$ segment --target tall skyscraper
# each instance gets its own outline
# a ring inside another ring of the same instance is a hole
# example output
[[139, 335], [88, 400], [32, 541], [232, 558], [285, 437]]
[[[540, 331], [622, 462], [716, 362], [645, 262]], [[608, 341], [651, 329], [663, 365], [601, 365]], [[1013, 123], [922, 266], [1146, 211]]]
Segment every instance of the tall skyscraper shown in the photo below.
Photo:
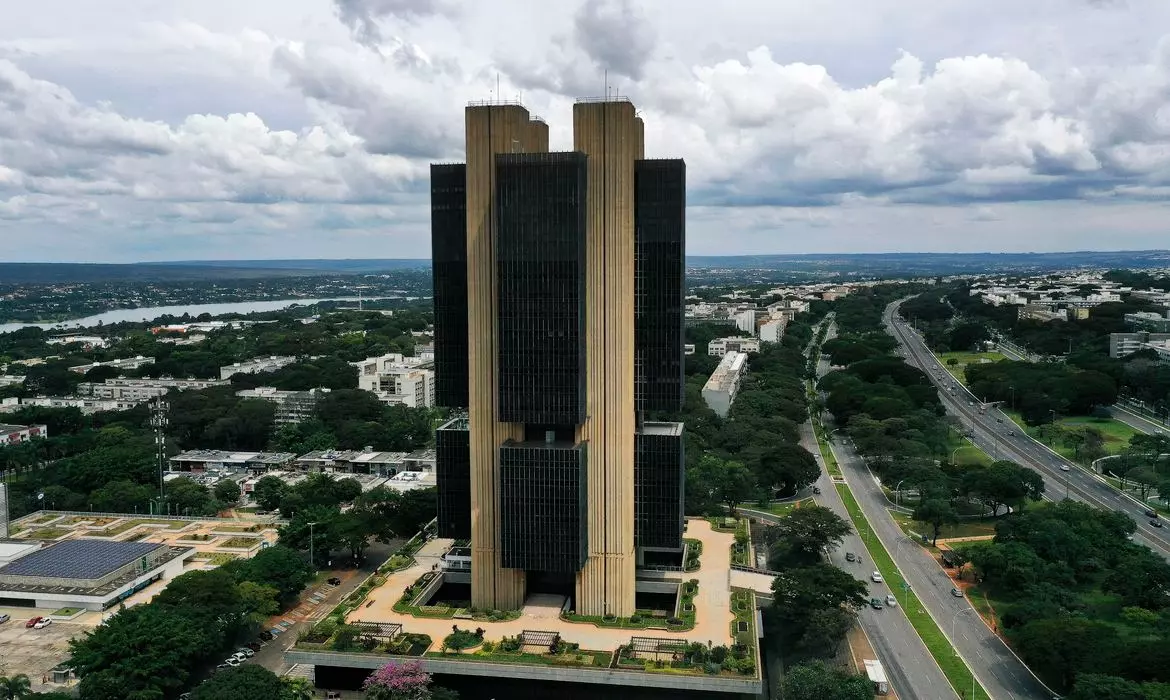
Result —
[[489, 609], [518, 609], [530, 591], [568, 595], [579, 614], [629, 616], [635, 611], [635, 569], [647, 551], [678, 551], [682, 545], [683, 443], [682, 424], [645, 422], [645, 412], [679, 410], [683, 395], [683, 339], [685, 167], [681, 160], [644, 160], [643, 122], [626, 98], [579, 99], [573, 109], [574, 151], [548, 152], [548, 126], [517, 103], [470, 104], [466, 110], [466, 164], [432, 165], [432, 255], [434, 268], [436, 399], [440, 405], [467, 409], [467, 415], [441, 427], [436, 440], [440, 535], [472, 540], [472, 606]]

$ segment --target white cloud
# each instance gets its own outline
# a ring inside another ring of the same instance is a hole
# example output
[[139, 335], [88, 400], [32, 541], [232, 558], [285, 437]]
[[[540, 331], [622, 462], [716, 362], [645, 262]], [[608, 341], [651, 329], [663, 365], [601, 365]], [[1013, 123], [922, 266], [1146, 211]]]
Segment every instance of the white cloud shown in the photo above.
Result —
[[801, 3], [739, 0], [735, 10], [694, 0], [586, 0], [536, 5], [509, 0], [486, 5], [437, 0], [257, 0], [244, 7], [226, 0], [174, 0], [149, 11], [132, 0], [114, 0], [103, 14], [78, 0], [54, 0], [0, 26], [0, 238], [21, 237], [23, 260], [89, 255], [100, 259], [317, 255], [427, 256], [427, 163], [462, 158], [462, 107], [466, 100], [518, 96], [550, 122], [553, 148], [570, 148], [572, 98], [619, 90], [633, 99], [646, 119], [648, 155], [687, 158], [690, 189], [689, 244], [694, 253], [862, 249], [970, 249], [972, 245], [1053, 249], [1165, 245], [1157, 221], [1170, 188], [1170, 38], [1170, 6], [1164, 4], [1045, 0], [940, 6], [927, 0], [826, 1], [813, 14]]

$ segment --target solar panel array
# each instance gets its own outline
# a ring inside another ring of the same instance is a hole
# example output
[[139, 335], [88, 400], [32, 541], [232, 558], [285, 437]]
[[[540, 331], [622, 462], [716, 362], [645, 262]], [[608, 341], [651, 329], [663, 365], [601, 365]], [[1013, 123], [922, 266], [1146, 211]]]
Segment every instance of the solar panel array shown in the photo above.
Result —
[[0, 577], [17, 576], [69, 579], [96, 580], [113, 572], [123, 566], [166, 546], [156, 543], [111, 541], [88, 539], [77, 539], [64, 541], [41, 549], [0, 568]]

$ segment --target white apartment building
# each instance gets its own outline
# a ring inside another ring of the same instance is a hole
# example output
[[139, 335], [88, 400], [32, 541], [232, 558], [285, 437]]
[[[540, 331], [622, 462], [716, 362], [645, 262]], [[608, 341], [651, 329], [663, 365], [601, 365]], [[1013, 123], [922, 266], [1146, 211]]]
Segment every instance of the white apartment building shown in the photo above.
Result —
[[0, 375], [0, 387], [23, 384], [25, 380], [25, 376], [21, 375]]
[[83, 375], [92, 369], [99, 367], [110, 367], [122, 371], [132, 370], [137, 369], [143, 366], [155, 363], [155, 357], [148, 357], [138, 356], [133, 358], [118, 359], [104, 362], [98, 362], [82, 365], [70, 367], [69, 370]]
[[83, 383], [78, 385], [77, 392], [79, 396], [103, 399], [114, 399], [128, 401], [148, 401], [154, 397], [164, 395], [172, 389], [179, 390], [199, 390], [229, 384], [224, 380], [178, 379], [166, 378], [153, 379], [144, 378], [111, 378], [102, 383]]
[[773, 319], [762, 324], [759, 329], [759, 338], [761, 342], [781, 342], [787, 325], [787, 321], [782, 319]]
[[86, 349], [105, 348], [109, 346], [109, 341], [105, 338], [99, 336], [81, 335], [64, 335], [50, 338], [45, 341], [48, 345], [66, 345], [78, 343], [83, 344]]
[[263, 372], [274, 371], [295, 363], [298, 358], [291, 356], [271, 356], [263, 358], [256, 358], [252, 360], [220, 368], [220, 380], [227, 380], [236, 374], [249, 374]]
[[711, 340], [708, 345], [707, 355], [724, 357], [728, 352], [751, 353], [760, 351], [760, 340], [756, 338], [736, 337], [725, 337]]
[[358, 368], [358, 388], [374, 393], [385, 404], [400, 404], [412, 407], [431, 407], [435, 405], [435, 379], [433, 370], [421, 367], [424, 361], [421, 357], [408, 357], [395, 353], [369, 359], [352, 364]]
[[34, 398], [7, 398], [0, 401], [0, 413], [14, 412], [25, 406], [32, 406], [54, 408], [78, 408], [85, 415], [106, 411], [119, 411], [128, 410], [142, 403], [142, 401], [128, 401], [113, 399], [101, 399], [70, 397], [36, 397]]
[[268, 401], [276, 405], [275, 422], [280, 425], [298, 423], [312, 418], [319, 400], [331, 390], [327, 388], [319, 388], [303, 391], [280, 390], [274, 387], [258, 387], [254, 389], [237, 391], [236, 396], [243, 398], [252, 398]]
[[756, 311], [753, 309], [746, 309], [735, 314], [735, 321], [737, 329], [744, 332], [750, 333], [754, 335], [756, 331]]
[[703, 398], [708, 407], [721, 417], [726, 417], [738, 392], [743, 371], [747, 358], [746, 354], [734, 351], [728, 351], [705, 385], [702, 391]]

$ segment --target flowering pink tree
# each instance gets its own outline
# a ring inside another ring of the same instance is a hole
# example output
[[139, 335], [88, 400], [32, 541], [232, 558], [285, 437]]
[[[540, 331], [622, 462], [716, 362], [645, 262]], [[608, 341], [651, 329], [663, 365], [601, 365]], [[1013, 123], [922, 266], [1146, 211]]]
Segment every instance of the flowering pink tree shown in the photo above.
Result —
[[368, 700], [432, 700], [432, 694], [430, 689], [431, 675], [423, 670], [421, 662], [411, 661], [404, 663], [391, 662], [378, 669], [366, 679], [362, 689], [367, 693]]

